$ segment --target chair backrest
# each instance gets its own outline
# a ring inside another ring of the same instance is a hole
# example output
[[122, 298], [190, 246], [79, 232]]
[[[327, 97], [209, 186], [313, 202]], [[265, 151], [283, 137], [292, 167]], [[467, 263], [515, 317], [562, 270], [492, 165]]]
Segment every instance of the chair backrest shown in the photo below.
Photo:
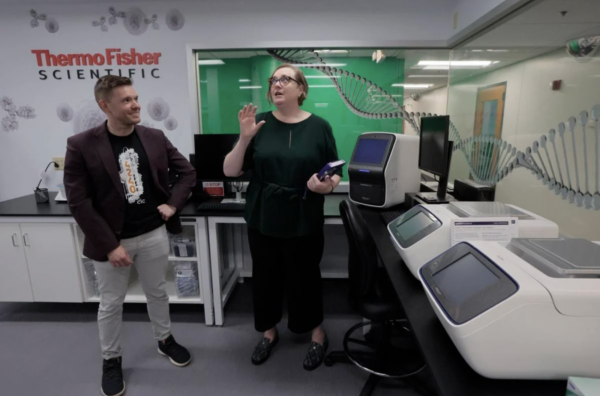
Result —
[[345, 200], [340, 203], [340, 211], [346, 234], [349, 246], [348, 269], [350, 288], [350, 297], [353, 305], [357, 299], [364, 298], [374, 290], [375, 286], [376, 272], [378, 264], [378, 254], [376, 246], [372, 236], [368, 229], [363, 217], [356, 205], [348, 200]]

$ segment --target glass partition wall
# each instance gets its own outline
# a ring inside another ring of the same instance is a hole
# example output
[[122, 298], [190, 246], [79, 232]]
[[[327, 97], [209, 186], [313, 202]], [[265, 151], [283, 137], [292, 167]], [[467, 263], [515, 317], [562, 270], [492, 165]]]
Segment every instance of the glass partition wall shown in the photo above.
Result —
[[600, 240], [600, 196], [598, 190], [599, 171], [598, 166], [598, 119], [600, 115], [600, 58], [594, 56], [600, 40], [591, 37], [569, 40], [566, 45], [527, 45], [514, 47], [514, 42], [499, 40], [492, 30], [490, 39], [485, 36], [462, 48], [452, 51], [449, 72], [450, 76], [447, 99], [447, 109], [454, 127], [454, 140], [463, 143], [453, 154], [450, 179], [471, 179], [496, 186], [496, 200], [508, 204], [513, 204], [556, 222], [563, 236]]
[[341, 158], [349, 161], [358, 135], [372, 131], [418, 134], [419, 116], [423, 114], [449, 114], [451, 118], [451, 138], [455, 146], [449, 180], [470, 179], [496, 187], [496, 201], [513, 204], [556, 222], [564, 236], [600, 240], [599, 148], [598, 119], [600, 115], [600, 59], [597, 55], [600, 40], [590, 35], [569, 42], [540, 44], [530, 40], [501, 39], [493, 30], [459, 49], [435, 50], [357, 48], [315, 49], [258, 49], [254, 50], [197, 52], [202, 134], [240, 133], [236, 115], [244, 104], [253, 103], [262, 111], [274, 110], [266, 101], [267, 80], [278, 65], [285, 62], [302, 67], [309, 85], [309, 95], [302, 108], [328, 120], [332, 126]]
[[258, 113], [275, 109], [267, 102], [268, 78], [281, 63], [289, 63], [301, 68], [307, 79], [309, 87], [308, 96], [301, 108], [322, 117], [331, 124], [341, 158], [349, 161], [357, 138], [361, 133], [375, 131], [403, 133], [408, 129], [415, 134], [410, 124], [405, 125], [401, 111], [414, 112], [407, 104], [407, 98], [447, 85], [448, 71], [430, 70], [420, 63], [425, 60], [434, 61], [449, 61], [450, 52], [446, 50], [440, 51], [389, 49], [301, 49], [265, 49], [250, 51], [221, 51], [197, 52], [201, 114], [201, 133], [207, 134], [230, 133], [239, 133], [237, 114], [244, 104], [252, 103], [258, 107]]

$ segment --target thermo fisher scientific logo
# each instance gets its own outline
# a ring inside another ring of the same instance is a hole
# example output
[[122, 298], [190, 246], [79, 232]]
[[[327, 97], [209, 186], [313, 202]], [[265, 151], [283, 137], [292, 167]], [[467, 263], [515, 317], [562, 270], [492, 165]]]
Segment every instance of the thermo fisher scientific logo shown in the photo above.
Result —
[[102, 53], [85, 53], [55, 54], [49, 50], [39, 49], [31, 50], [37, 62], [37, 66], [41, 68], [38, 72], [40, 81], [52, 78], [58, 80], [75, 80], [96, 79], [105, 75], [115, 75], [133, 78], [137, 77], [146, 78], [160, 78], [158, 65], [162, 54], [158, 52], [139, 52], [132, 47], [129, 51], [116, 48], [108, 48]]

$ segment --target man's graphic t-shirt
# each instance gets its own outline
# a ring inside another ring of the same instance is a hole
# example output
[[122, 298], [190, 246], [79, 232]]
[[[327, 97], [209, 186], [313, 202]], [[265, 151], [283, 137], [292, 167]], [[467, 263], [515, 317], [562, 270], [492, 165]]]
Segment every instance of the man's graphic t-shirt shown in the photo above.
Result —
[[109, 137], [119, 169], [119, 174], [126, 198], [125, 211], [125, 219], [120, 238], [132, 238], [151, 231], [161, 226], [164, 222], [157, 208], [159, 205], [157, 200], [148, 157], [135, 130], [129, 136], [121, 137], [109, 133]]

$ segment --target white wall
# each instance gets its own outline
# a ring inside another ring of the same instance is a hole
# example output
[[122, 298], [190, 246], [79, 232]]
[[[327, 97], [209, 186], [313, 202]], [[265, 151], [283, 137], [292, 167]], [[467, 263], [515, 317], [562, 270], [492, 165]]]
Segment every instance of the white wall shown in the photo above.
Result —
[[[590, 111], [593, 106], [600, 103], [600, 57], [584, 64], [577, 63], [561, 49], [542, 56], [482, 75], [467, 81], [450, 85], [448, 104], [448, 113], [464, 139], [473, 135], [477, 88], [503, 82], [507, 82], [502, 138], [522, 151], [561, 122], [566, 122], [571, 115], [577, 117], [582, 110]], [[600, 211], [588, 210], [575, 206], [555, 195], [526, 169], [517, 169], [498, 184], [496, 197], [498, 201], [517, 205], [557, 222], [562, 233], [569, 236], [600, 240]], [[468, 169], [463, 155], [457, 152], [453, 157], [450, 180], [468, 177]], [[583, 139], [578, 135], [577, 145], [581, 186], [583, 190]], [[592, 129], [587, 128], [589, 164], [593, 164], [592, 150]], [[561, 91], [551, 91], [549, 85], [551, 81], [560, 79], [563, 83]], [[571, 151], [570, 135], [568, 135], [567, 150]], [[574, 185], [574, 170], [571, 162], [571, 173]], [[563, 174], [566, 180], [565, 167], [563, 162]], [[579, 135], [581, 130], [580, 125], [576, 130]], [[562, 148], [559, 144], [558, 149], [560, 155]], [[593, 173], [588, 180], [593, 181]]]
[[[448, 88], [445, 86], [428, 92], [420, 94], [418, 100], [414, 100], [409, 95], [404, 101], [405, 110], [410, 113], [424, 112], [434, 114], [443, 115], [447, 114], [447, 108]], [[404, 130], [406, 134], [416, 135], [416, 133], [412, 127], [405, 121]]]
[[[185, 156], [192, 151], [193, 120], [196, 109], [190, 105], [190, 88], [195, 82], [188, 77], [186, 44], [201, 43], [214, 47], [217, 42], [231, 48], [252, 48], [266, 42], [288, 43], [291, 47], [298, 42], [328, 45], [335, 42], [349, 46], [364, 45], [438, 47], [444, 45], [449, 34], [448, 16], [453, 3], [442, 0], [416, 1], [409, 0], [339, 1], [324, 2], [309, 0], [299, 3], [264, 0], [250, 4], [243, 0], [227, 1], [80, 1], [50, 0], [25, 3], [3, 0], [0, 4], [0, 50], [2, 54], [2, 72], [0, 76], [0, 98], [5, 96], [13, 100], [16, 106], [28, 105], [34, 108], [36, 117], [31, 119], [16, 117], [18, 128], [5, 133], [0, 125], [0, 165], [4, 171], [0, 175], [0, 201], [32, 193], [41, 169], [55, 156], [64, 156], [66, 139], [75, 133], [74, 122], [62, 122], [57, 115], [58, 104], [67, 103], [80, 115], [87, 114], [87, 120], [96, 119], [92, 93], [94, 82], [89, 75], [89, 69], [105, 69], [101, 67], [78, 66], [68, 67], [38, 67], [32, 49], [47, 49], [53, 54], [104, 53], [107, 48], [119, 48], [126, 52], [133, 48], [140, 52], [160, 52], [158, 79], [147, 78], [152, 66], [136, 66], [135, 85], [142, 104], [142, 120], [164, 129], [164, 122], [151, 119], [146, 108], [151, 98], [161, 97], [169, 104], [171, 114], [179, 123], [174, 131], [166, 131], [168, 136]], [[148, 17], [157, 14], [158, 31], [149, 26], [143, 34], [135, 35], [128, 33], [121, 18], [113, 26], [108, 23], [110, 5], [123, 12], [138, 6]], [[58, 31], [49, 33], [43, 20], [38, 27], [31, 27], [30, 8], [58, 22]], [[165, 18], [170, 9], [177, 9], [184, 15], [185, 23], [179, 31], [168, 29]], [[49, 70], [60, 69], [64, 80], [39, 80], [39, 69]], [[53, 192], [62, 179], [62, 172], [52, 172], [42, 184]], [[106, 19], [107, 33], [91, 24], [103, 15]], [[85, 79], [79, 80], [75, 77], [78, 69], [84, 70]], [[71, 80], [65, 78], [66, 68], [73, 73]], [[77, 110], [87, 101], [87, 110]], [[9, 115], [0, 109], [0, 119]], [[141, 69], [145, 69], [146, 78], [141, 78]], [[131, 67], [122, 65], [124, 73]]]

